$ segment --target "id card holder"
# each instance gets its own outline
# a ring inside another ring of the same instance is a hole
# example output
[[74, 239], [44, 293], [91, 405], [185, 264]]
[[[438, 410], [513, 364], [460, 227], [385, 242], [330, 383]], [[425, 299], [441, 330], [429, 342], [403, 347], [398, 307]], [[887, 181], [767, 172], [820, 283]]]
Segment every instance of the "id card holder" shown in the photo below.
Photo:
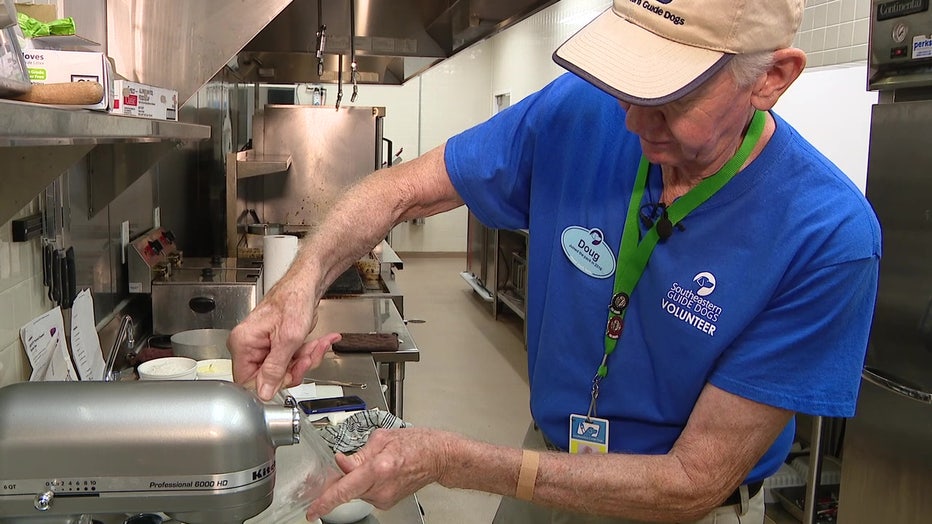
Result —
[[570, 414], [569, 443], [569, 454], [606, 454], [609, 450], [609, 420], [582, 415]]

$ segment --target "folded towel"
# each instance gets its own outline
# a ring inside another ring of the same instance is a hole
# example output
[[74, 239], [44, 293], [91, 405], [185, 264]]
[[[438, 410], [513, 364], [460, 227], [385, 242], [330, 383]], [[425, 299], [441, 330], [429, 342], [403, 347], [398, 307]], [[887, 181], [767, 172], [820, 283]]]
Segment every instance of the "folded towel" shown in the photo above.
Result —
[[356, 451], [365, 445], [372, 431], [379, 428], [392, 429], [406, 428], [412, 426], [388, 412], [376, 408], [371, 410], [357, 412], [338, 425], [321, 428], [320, 433], [324, 441], [328, 443], [334, 452], [351, 453]]

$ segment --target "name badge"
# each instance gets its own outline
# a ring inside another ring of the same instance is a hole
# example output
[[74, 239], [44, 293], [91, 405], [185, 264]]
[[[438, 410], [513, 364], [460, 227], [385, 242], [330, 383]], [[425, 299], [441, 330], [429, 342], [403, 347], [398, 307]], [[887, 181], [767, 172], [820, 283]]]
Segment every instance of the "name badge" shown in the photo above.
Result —
[[572, 264], [581, 271], [590, 276], [601, 279], [609, 278], [615, 272], [616, 258], [611, 249], [604, 241], [604, 235], [599, 228], [589, 229], [577, 226], [571, 226], [562, 231], [561, 242], [564, 253]]
[[609, 440], [609, 420], [582, 415], [570, 414], [569, 450], [570, 454], [607, 454], [609, 450], [608, 444]]

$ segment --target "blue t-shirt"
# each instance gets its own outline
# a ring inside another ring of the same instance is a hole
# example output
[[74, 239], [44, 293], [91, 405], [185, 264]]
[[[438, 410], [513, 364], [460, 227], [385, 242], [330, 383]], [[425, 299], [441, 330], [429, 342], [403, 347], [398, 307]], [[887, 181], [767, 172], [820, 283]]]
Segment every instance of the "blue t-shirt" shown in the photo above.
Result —
[[[844, 174], [775, 114], [776, 131], [759, 156], [719, 191], [682, 220], [684, 228], [657, 245], [631, 298], [618, 348], [608, 359], [608, 374], [601, 384], [597, 416], [611, 420], [609, 448], [615, 452], [662, 454], [668, 452], [681, 433], [705, 383], [758, 402], [802, 413], [839, 417], [853, 416], [875, 298], [880, 250], [880, 227], [866, 199]], [[625, 129], [625, 113], [616, 100], [570, 73], [495, 117], [447, 141], [445, 160], [452, 182], [473, 213], [490, 228], [529, 229], [527, 335], [532, 416], [553, 443], [568, 448], [569, 413], [586, 414], [592, 380], [604, 352], [604, 333], [613, 286], [613, 271], [641, 151], [638, 137]], [[791, 422], [747, 478], [751, 483], [775, 472], [787, 454], [796, 428]], [[644, 203], [660, 201], [661, 185], [659, 167], [651, 166]]]

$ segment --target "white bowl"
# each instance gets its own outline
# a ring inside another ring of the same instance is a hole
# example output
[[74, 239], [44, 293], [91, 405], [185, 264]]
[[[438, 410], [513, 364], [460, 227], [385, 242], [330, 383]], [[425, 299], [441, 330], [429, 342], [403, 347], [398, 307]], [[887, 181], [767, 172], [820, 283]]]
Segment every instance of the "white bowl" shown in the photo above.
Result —
[[140, 380], [195, 380], [197, 377], [197, 362], [192, 359], [184, 357], [164, 357], [147, 361], [139, 365], [137, 369], [139, 374]]
[[346, 503], [337, 506], [334, 510], [320, 518], [323, 523], [332, 524], [348, 524], [357, 522], [370, 514], [374, 508], [371, 504], [360, 499], [354, 499]]
[[207, 359], [197, 361], [197, 365], [196, 372], [198, 380], [221, 380], [233, 382], [232, 359]]

